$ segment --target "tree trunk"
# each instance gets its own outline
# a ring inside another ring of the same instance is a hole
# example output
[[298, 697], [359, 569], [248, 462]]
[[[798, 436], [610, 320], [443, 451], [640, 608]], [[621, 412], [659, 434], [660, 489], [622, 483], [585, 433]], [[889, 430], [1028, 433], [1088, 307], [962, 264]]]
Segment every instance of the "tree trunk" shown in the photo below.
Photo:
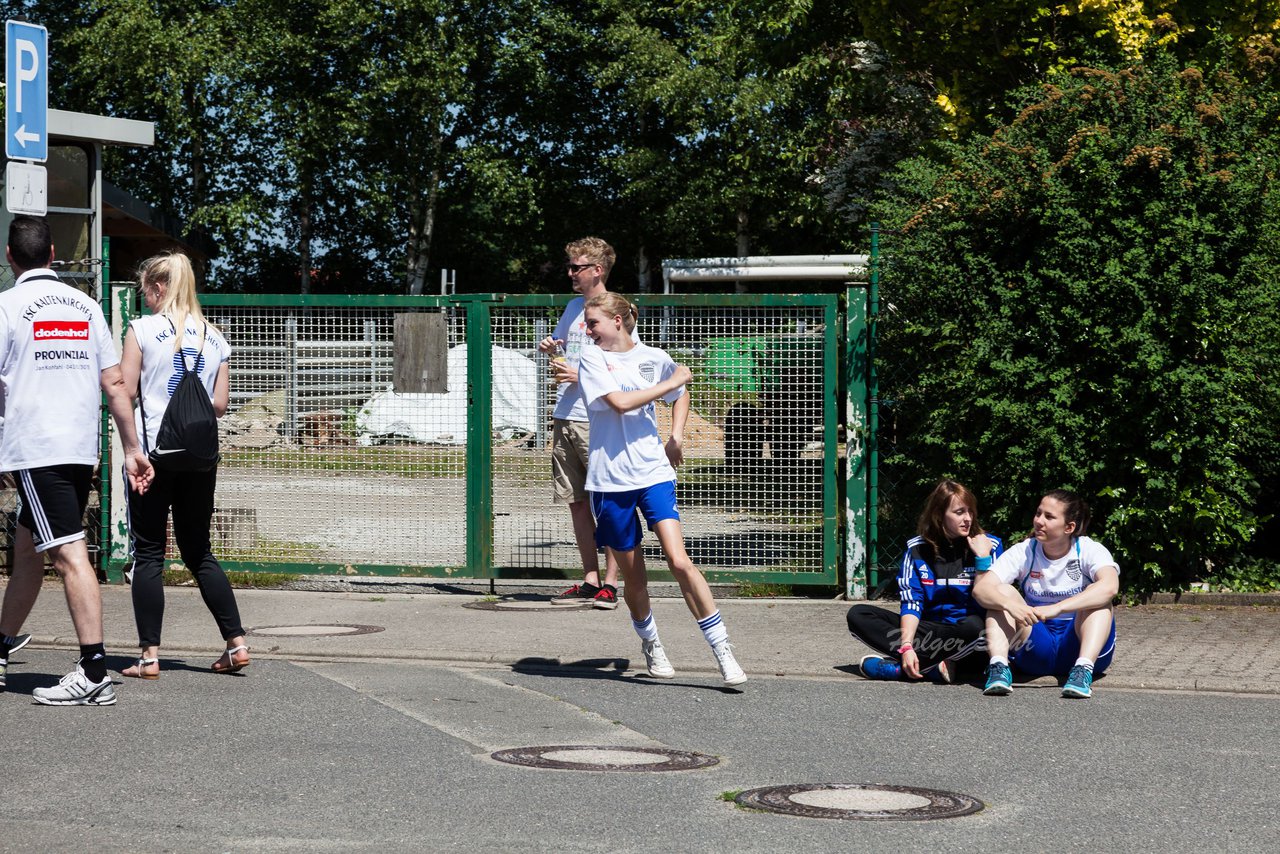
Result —
[[[748, 257], [750, 253], [750, 239], [748, 230], [749, 222], [749, 213], [745, 203], [740, 203], [737, 211], [736, 220], [737, 254], [740, 258]], [[735, 293], [746, 293], [746, 287], [742, 280], [737, 280], [735, 284]]]
[[439, 184], [439, 170], [438, 166], [431, 170], [428, 177], [428, 186], [424, 199], [418, 193], [410, 209], [409, 237], [407, 275], [408, 294], [419, 295], [423, 293], [429, 262]]
[[637, 273], [637, 293], [645, 294], [650, 292], [650, 264], [644, 244], [642, 242], [637, 249], [636, 261]]
[[311, 268], [312, 262], [310, 241], [312, 236], [311, 207], [311, 197], [310, 182], [306, 180], [301, 182], [299, 204], [299, 252], [301, 269], [300, 274], [300, 293], [305, 296], [311, 292]]

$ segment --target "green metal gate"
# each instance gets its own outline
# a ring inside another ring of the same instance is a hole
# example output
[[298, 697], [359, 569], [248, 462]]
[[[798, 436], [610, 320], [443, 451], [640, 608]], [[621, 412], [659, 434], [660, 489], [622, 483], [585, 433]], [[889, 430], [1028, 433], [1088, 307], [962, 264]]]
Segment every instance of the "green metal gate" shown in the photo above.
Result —
[[[567, 508], [551, 504], [549, 426], [555, 388], [536, 343], [553, 329], [568, 296], [237, 296], [210, 294], [203, 299], [208, 318], [222, 329], [232, 347], [232, 401], [222, 425], [223, 450], [214, 523], [214, 549], [228, 569], [335, 575], [382, 575], [473, 578], [576, 577], [581, 573]], [[860, 350], [845, 341], [848, 318], [837, 294], [801, 295], [677, 295], [640, 297], [640, 336], [693, 368], [692, 407], [678, 494], [690, 555], [711, 580], [834, 585], [845, 567], [841, 408], [866, 371], [841, 367]], [[396, 314], [443, 313], [448, 345], [448, 393], [399, 395], [391, 390]], [[113, 576], [127, 559], [122, 501], [113, 501], [110, 550]], [[134, 309], [129, 290], [116, 297], [123, 328]], [[665, 564], [652, 537], [647, 562], [659, 579]]]

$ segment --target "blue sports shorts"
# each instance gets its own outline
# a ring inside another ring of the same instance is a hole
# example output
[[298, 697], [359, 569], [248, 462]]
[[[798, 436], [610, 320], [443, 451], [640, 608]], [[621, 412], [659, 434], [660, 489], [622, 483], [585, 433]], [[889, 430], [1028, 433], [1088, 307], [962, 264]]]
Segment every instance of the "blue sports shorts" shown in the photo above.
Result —
[[643, 534], [636, 512], [637, 508], [643, 515], [651, 531], [658, 522], [670, 519], [680, 520], [676, 505], [675, 480], [638, 489], [616, 492], [589, 492], [590, 505], [596, 524], [595, 540], [598, 547], [608, 547], [621, 552], [631, 551], [639, 545]]
[[[1072, 617], [1052, 620], [1035, 624], [1028, 638], [1021, 647], [1011, 652], [1010, 659], [1023, 674], [1033, 677], [1045, 675], [1067, 676], [1080, 654], [1080, 642], [1075, 630], [1077, 614]], [[1110, 633], [1094, 666], [1094, 676], [1100, 675], [1109, 667], [1114, 655], [1116, 636], [1115, 623], [1113, 618]]]

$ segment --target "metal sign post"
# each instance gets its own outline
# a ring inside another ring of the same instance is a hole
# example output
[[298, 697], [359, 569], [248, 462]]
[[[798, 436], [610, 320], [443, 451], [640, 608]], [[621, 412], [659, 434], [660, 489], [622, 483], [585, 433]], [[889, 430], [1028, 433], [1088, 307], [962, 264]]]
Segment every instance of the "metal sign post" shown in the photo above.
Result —
[[5, 64], [6, 112], [5, 117], [5, 146], [8, 162], [5, 174], [6, 209], [12, 213], [45, 216], [47, 212], [47, 171], [40, 163], [48, 160], [48, 32], [45, 27], [8, 19], [6, 23]]

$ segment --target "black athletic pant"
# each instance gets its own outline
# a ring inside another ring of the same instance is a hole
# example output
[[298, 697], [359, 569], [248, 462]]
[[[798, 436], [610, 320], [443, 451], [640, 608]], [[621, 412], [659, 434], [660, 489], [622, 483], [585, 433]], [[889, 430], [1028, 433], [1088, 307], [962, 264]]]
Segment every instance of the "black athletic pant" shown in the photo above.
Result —
[[[920, 620], [912, 645], [918, 657], [921, 669], [927, 669], [944, 659], [976, 669], [986, 663], [985, 646], [975, 644], [984, 634], [984, 620], [981, 616], [970, 614], [957, 624], [950, 624], [926, 620]], [[900, 614], [868, 603], [851, 606], [846, 618], [850, 632], [870, 647], [895, 659], [900, 658], [897, 651], [901, 643]]]
[[149, 489], [143, 496], [129, 490], [129, 521], [134, 557], [132, 596], [140, 646], [160, 646], [164, 607], [163, 571], [165, 555], [167, 521], [172, 509], [173, 531], [183, 563], [193, 575], [206, 605], [215, 619], [224, 641], [244, 634], [234, 594], [226, 576], [211, 550], [210, 527], [213, 513], [216, 470], [205, 472], [166, 472], [157, 468]]

